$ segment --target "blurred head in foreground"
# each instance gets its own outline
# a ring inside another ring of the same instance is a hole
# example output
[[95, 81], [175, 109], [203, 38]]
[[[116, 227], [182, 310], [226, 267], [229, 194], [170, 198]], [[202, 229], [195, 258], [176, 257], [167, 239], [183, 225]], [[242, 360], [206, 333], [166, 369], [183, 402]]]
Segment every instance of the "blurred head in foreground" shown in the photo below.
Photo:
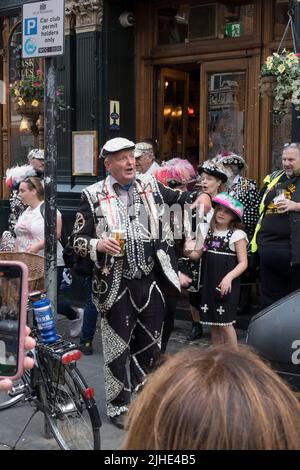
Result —
[[273, 450], [300, 449], [300, 404], [287, 385], [261, 359], [244, 346], [235, 351], [224, 347], [217, 347], [212, 349], [186, 349], [169, 358], [149, 379], [145, 387], [131, 407], [127, 419], [127, 429], [123, 449], [166, 450], [223, 450], [238, 449]]

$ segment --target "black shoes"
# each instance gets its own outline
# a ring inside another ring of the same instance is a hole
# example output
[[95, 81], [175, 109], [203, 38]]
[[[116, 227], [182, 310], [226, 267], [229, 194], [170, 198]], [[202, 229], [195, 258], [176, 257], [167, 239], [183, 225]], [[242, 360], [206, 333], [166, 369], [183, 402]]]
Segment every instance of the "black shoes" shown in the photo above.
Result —
[[201, 323], [197, 322], [193, 322], [192, 327], [192, 329], [190, 334], [187, 338], [188, 341], [193, 341], [197, 339], [200, 339], [203, 335], [203, 329]]
[[93, 353], [92, 342], [86, 342], [79, 345], [79, 349], [82, 353], [84, 355], [92, 355]]
[[112, 423], [113, 424], [120, 429], [124, 430], [124, 421], [126, 413], [121, 413], [123, 414], [112, 416], [114, 417], [110, 417], [110, 420]]

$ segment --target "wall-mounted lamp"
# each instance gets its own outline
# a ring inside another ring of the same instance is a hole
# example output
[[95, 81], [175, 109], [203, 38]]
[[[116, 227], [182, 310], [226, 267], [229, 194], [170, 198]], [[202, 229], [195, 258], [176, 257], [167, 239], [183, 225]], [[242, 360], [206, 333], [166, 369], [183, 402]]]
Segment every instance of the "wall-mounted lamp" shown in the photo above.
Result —
[[28, 118], [26, 116], [22, 116], [22, 119], [20, 123], [19, 131], [22, 133], [30, 133], [31, 129], [31, 125]]

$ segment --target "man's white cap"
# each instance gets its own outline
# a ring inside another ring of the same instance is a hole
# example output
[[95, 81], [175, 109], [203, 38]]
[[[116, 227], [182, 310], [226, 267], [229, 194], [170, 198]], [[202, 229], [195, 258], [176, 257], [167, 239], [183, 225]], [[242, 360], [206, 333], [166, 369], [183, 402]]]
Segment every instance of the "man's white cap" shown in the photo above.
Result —
[[27, 156], [29, 162], [31, 162], [32, 159], [35, 159], [44, 160], [44, 151], [43, 149], [39, 149], [35, 148], [30, 151]]
[[149, 155], [154, 155], [153, 152], [153, 147], [150, 143], [144, 142], [140, 142], [136, 144], [134, 153], [134, 157], [137, 158], [141, 157], [142, 155], [151, 154]]
[[119, 137], [108, 140], [106, 143], [105, 143], [101, 151], [101, 157], [105, 158], [108, 155], [116, 153], [123, 150], [130, 150], [135, 148], [135, 143], [125, 138]]

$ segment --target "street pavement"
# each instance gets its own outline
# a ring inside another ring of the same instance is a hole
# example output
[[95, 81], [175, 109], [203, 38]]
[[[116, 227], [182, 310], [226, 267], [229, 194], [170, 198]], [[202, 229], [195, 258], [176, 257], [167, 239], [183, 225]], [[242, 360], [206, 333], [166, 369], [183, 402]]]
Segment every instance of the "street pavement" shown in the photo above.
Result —
[[[34, 409], [28, 404], [24, 404], [20, 403], [9, 409], [0, 412], [0, 450], [4, 450], [14, 446], [19, 439], [15, 449], [30, 450], [58, 450], [59, 448], [54, 439], [46, 439], [43, 435], [43, 415], [39, 413], [32, 417]], [[95, 391], [95, 398], [100, 414], [102, 422], [101, 433], [101, 450], [117, 450], [121, 448], [124, 432], [113, 425], [106, 416], [105, 407], [105, 397], [103, 371], [103, 358], [100, 335], [100, 325], [98, 325], [93, 345], [94, 349], [94, 354], [90, 356], [82, 356], [81, 360], [78, 362], [78, 366], [89, 386], [94, 387]], [[209, 347], [210, 343], [210, 339], [209, 328], [204, 328], [204, 337], [191, 343], [186, 340], [191, 328], [191, 322], [180, 319], [175, 320], [175, 327], [170, 339], [166, 353], [173, 354], [181, 349], [190, 345], [194, 345], [200, 347]], [[65, 335], [68, 339], [68, 321], [65, 317], [59, 316], [58, 321], [58, 332]], [[239, 341], [244, 342], [246, 331], [237, 329]], [[22, 436], [21, 434], [31, 416], [32, 418]]]

